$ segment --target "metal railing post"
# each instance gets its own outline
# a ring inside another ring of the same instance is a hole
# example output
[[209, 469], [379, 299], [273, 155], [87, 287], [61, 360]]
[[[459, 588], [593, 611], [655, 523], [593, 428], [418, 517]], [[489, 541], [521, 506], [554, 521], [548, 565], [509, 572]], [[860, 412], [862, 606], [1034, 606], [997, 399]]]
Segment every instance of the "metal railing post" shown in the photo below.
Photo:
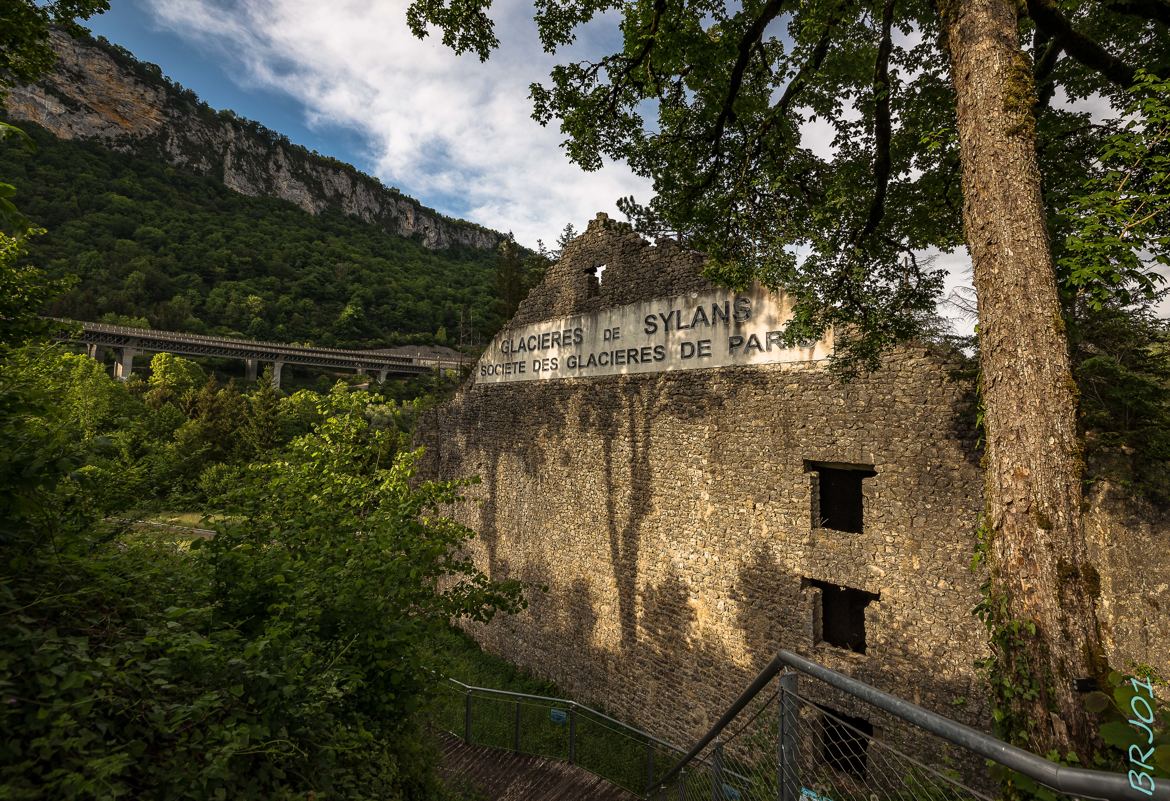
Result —
[[654, 779], [654, 744], [648, 741], [646, 745], [646, 768], [645, 787], [652, 787]]
[[520, 751], [521, 716], [521, 705], [518, 700], [515, 704], [514, 726], [513, 739], [513, 749], [516, 753]]
[[686, 771], [684, 767], [678, 774], [678, 801], [686, 801], [687, 792], [686, 785]]
[[465, 695], [464, 731], [464, 739], [467, 744], [471, 744], [472, 734], [472, 694], [469, 689]]
[[800, 781], [798, 771], [797, 746], [797, 736], [798, 714], [796, 701], [797, 687], [797, 674], [789, 672], [781, 675], [779, 679], [780, 701], [778, 744], [779, 801], [796, 801], [800, 796]]
[[570, 764], [576, 764], [576, 709], [575, 705], [571, 705], [568, 710], [569, 726], [569, 745], [568, 760]]
[[724, 765], [724, 757], [723, 744], [721, 741], [717, 741], [713, 749], [712, 768], [713, 779], [712, 790], [712, 801], [724, 801], [723, 781]]

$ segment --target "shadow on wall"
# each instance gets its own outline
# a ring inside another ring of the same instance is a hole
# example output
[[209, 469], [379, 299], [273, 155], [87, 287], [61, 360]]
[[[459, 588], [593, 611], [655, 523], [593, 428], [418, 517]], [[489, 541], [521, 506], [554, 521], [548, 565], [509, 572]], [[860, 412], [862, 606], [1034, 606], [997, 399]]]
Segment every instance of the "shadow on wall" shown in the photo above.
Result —
[[[575, 598], [592, 591], [588, 582], [563, 569], [538, 568], [536, 532], [552, 518], [589, 517], [581, 526], [606, 535], [595, 542], [606, 547], [617, 609], [591, 607], [589, 639], [576, 628], [582, 609], [569, 616], [556, 599], [537, 595], [523, 625], [510, 626], [515, 639], [532, 643], [531, 633], [552, 621], [561, 632], [574, 631], [573, 642], [613, 641], [593, 630], [616, 620], [622, 661], [650, 669], [661, 661], [658, 652], [644, 648], [648, 631], [673, 623], [678, 637], [694, 638], [683, 605], [673, 604], [677, 616], [656, 618], [649, 606], [652, 595], [673, 586], [675, 597], [690, 598], [691, 592], [666, 553], [644, 553], [645, 521], [654, 514], [656, 527], [671, 521], [655, 504], [655, 488], [673, 482], [683, 494], [697, 495], [707, 477], [704, 453], [721, 449], [725, 434], [716, 426], [696, 427], [694, 423], [734, 416], [736, 396], [763, 394], [774, 389], [778, 378], [753, 369], [730, 369], [696, 382], [693, 374], [621, 377], [586, 382], [541, 382], [538, 396], [526, 384], [464, 389], [451, 405], [437, 411], [429, 426], [436, 439], [428, 445], [429, 475], [479, 474], [484, 479], [474, 515], [460, 514], [478, 530], [487, 570], [494, 578], [518, 577], [536, 584], [558, 584], [553, 578], [561, 575], [560, 589]], [[794, 634], [787, 615], [777, 614], [784, 604], [799, 603], [800, 580], [763, 548], [756, 549], [728, 596], [739, 606], [740, 625], [753, 667], [759, 668], [773, 655], [784, 631]], [[717, 686], [739, 686], [723, 680], [735, 659], [721, 651], [697, 654], [696, 676], [709, 672]], [[662, 447], [689, 454], [691, 463], [665, 464], [655, 453]], [[506, 556], [510, 548], [524, 557], [519, 577]], [[937, 475], [914, 474], [916, 481], [938, 481]], [[572, 504], [571, 510], [548, 510], [547, 504]], [[681, 530], [698, 522], [681, 518], [674, 522]], [[567, 669], [554, 678], [571, 687]], [[542, 660], [541, 670], [556, 669], [555, 661]], [[479, 637], [491, 646], [494, 636], [485, 630]], [[865, 394], [864, 386], [848, 388], [849, 394]], [[575, 554], [557, 553], [558, 560], [573, 560]], [[706, 438], [679, 444], [683, 436]], [[535, 654], [511, 654], [535, 662]], [[822, 374], [815, 380], [830, 383], [836, 380]], [[701, 527], [718, 529], [718, 523], [710, 520]], [[742, 423], [730, 418], [725, 425], [737, 428]], [[770, 438], [787, 437], [787, 432], [769, 433]], [[562, 648], [555, 639], [549, 649]], [[722, 474], [719, 481], [737, 480]]]
[[[503, 643], [520, 631], [553, 649], [555, 643], [573, 643], [573, 669], [549, 676], [576, 699], [657, 734], [685, 749], [708, 729], [782, 646], [815, 658], [793, 632], [786, 632], [769, 620], [767, 609], [779, 596], [796, 605], [798, 596], [781, 566], [761, 549], [739, 571], [738, 586], [753, 588], [740, 599], [742, 607], [738, 620], [750, 647], [750, 664], [744, 665], [712, 638], [703, 636], [692, 593], [685, 580], [672, 571], [643, 589], [635, 637], [618, 652], [593, 645], [600, 616], [591, 583], [579, 577], [568, 592], [555, 595], [540, 593], [533, 596], [529, 621], [503, 620]], [[808, 701], [805, 712], [821, 707], [843, 717], [860, 719], [872, 726], [872, 736], [908, 756], [932, 766], [950, 768], [967, 784], [986, 791], [994, 787], [983, 761], [819, 682], [803, 676], [798, 679], [798, 693]], [[928, 698], [913, 693], [909, 699], [956, 718], [946, 699], [967, 698], [972, 688], [967, 682], [935, 680]], [[923, 661], [910, 666], [881, 666], [865, 680], [887, 687], [905, 687], [919, 677], [932, 675], [934, 666]], [[905, 763], [900, 757], [870, 745], [874, 769], [901, 769]], [[765, 714], [757, 722], [763, 737], [752, 742], [757, 750], [763, 742], [770, 760], [774, 721]], [[530, 561], [520, 575], [523, 580], [537, 584], [547, 573], [547, 567]], [[775, 690], [769, 689], [727, 730], [730, 734], [746, 724], [752, 713]], [[818, 750], [821, 746], [816, 721], [806, 721], [805, 733]], [[554, 661], [531, 666], [542, 674], [556, 673]], [[498, 640], [482, 628], [477, 633], [491, 647]]]

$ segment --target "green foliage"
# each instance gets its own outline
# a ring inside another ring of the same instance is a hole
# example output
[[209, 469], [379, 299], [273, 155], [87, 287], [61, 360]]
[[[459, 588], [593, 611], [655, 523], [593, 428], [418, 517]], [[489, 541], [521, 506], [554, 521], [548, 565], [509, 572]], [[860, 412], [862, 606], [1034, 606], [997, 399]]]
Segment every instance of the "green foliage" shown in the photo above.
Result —
[[146, 317], [138, 316], [125, 315], [112, 312], [106, 312], [99, 317], [99, 322], [107, 324], [133, 328], [150, 329], [149, 321]]
[[1170, 79], [1161, 80], [1146, 72], [1139, 72], [1137, 83], [1128, 90], [1132, 99], [1120, 121], [1110, 125], [1088, 180], [1069, 206], [1061, 211], [1060, 229], [1068, 230], [1058, 262], [1064, 276], [1065, 288], [1097, 311], [1109, 305], [1125, 306], [1156, 301], [1164, 292], [1158, 288], [1166, 281], [1156, 270], [1156, 265], [1170, 266]]
[[41, 318], [37, 310], [45, 305], [48, 300], [68, 285], [67, 280], [48, 281], [40, 270], [32, 266], [19, 264], [21, 259], [26, 253], [28, 236], [43, 233], [35, 229], [26, 234], [10, 235], [0, 231], [0, 355], [11, 346], [19, 344], [35, 336], [42, 336], [53, 328], [54, 324]]
[[1170, 504], [1170, 477], [1163, 467], [1170, 462], [1170, 325], [1143, 307], [1122, 307], [1112, 302], [1095, 309], [1081, 303], [1070, 317], [1069, 333], [1075, 373], [1080, 393], [1080, 414], [1085, 433], [1086, 476], [1091, 480], [1107, 480], [1161, 509]]
[[506, 320], [512, 316], [523, 299], [525, 291], [523, 269], [519, 249], [513, 238], [509, 237], [500, 244], [497, 251], [496, 276], [497, 292], [501, 314]]
[[148, 406], [156, 409], [165, 403], [174, 402], [181, 407], [189, 405], [197, 389], [205, 384], [207, 378], [203, 370], [195, 363], [187, 359], [167, 353], [158, 353], [151, 360], [147, 391], [144, 395], [144, 399]]
[[[1156, 778], [1170, 778], [1170, 708], [1158, 701], [1147, 686], [1158, 683], [1149, 670], [1135, 684], [1134, 680], [1115, 671], [1109, 675], [1107, 691], [1095, 691], [1085, 696], [1085, 706], [1099, 719], [1099, 734], [1109, 749], [1101, 764], [1120, 771], [1139, 769]], [[1144, 768], [1138, 768], [1133, 762], [1133, 756], [1149, 756]], [[1148, 709], [1153, 712], [1154, 722], [1150, 724], [1140, 719]], [[1140, 696], [1137, 714], [1132, 706], [1135, 696]]]
[[56, 316], [202, 333], [219, 333], [330, 346], [356, 346], [430, 343], [441, 326], [453, 334], [469, 321], [477, 338], [490, 337], [504, 321], [496, 305], [494, 255], [491, 251], [451, 250], [438, 252], [354, 218], [330, 212], [315, 217], [284, 201], [239, 195], [213, 179], [191, 176], [149, 157], [115, 153], [94, 142], [64, 141], [29, 123], [28, 132], [38, 145], [35, 158], [22, 149], [0, 148], [0, 170], [19, 190], [23, 212], [50, 232], [28, 243], [29, 256], [51, 276], [77, 276], [77, 285], [47, 307]]
[[261, 456], [273, 450], [281, 442], [283, 425], [280, 406], [280, 392], [273, 386], [271, 368], [266, 368], [260, 378], [255, 389], [248, 397], [244, 423], [241, 432], [242, 441], [251, 456]]
[[[522, 604], [517, 583], [493, 584], [459, 554], [472, 532], [438, 516], [438, 508], [456, 499], [455, 485], [413, 482], [414, 455], [404, 448], [405, 408], [340, 386], [326, 397], [306, 392], [281, 400], [269, 387], [246, 399], [209, 381], [197, 392], [188, 417], [169, 400], [152, 409], [88, 358], [36, 345], [11, 353], [0, 365], [0, 430], [6, 441], [0, 460], [0, 657], [0, 727], [17, 733], [0, 744], [0, 798], [89, 798], [427, 799], [442, 797], [418, 718], [434, 684], [428, 638], [459, 616], [480, 620]], [[233, 518], [193, 553], [182, 547], [118, 531], [100, 518], [126, 508], [128, 499], [108, 490], [103, 475], [134, 485], [160, 465], [152, 441], [204, 426], [218, 439], [229, 408], [280, 423], [285, 404], [292, 422], [311, 428], [286, 446], [277, 441], [250, 467], [217, 463]]]
[[[20, 213], [12, 199], [16, 193], [16, 187], [6, 182], [0, 182], [0, 231], [17, 234], [25, 232], [29, 227], [29, 223], [26, 217]], [[0, 121], [0, 146], [9, 146], [9, 139], [17, 139], [19, 143], [31, 149], [34, 145], [31, 138], [20, 129], [7, 123]]]
[[533, 284], [528, 272], [528, 266], [515, 239], [510, 235], [500, 243], [497, 249], [496, 268], [496, 291], [500, 316], [506, 321], [511, 318]]

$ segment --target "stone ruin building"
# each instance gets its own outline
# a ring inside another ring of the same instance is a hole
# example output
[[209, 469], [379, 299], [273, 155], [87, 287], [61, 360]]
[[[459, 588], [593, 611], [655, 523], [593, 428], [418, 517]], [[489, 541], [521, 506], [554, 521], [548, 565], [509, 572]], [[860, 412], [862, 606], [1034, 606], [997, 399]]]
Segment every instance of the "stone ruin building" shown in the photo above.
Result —
[[[961, 374], [959, 361], [923, 347], [904, 347], [889, 355], [880, 370], [846, 382], [825, 368], [832, 342], [784, 352], [769, 334], [785, 321], [785, 300], [757, 289], [744, 294], [715, 288], [701, 276], [703, 256], [666, 241], [653, 245], [600, 214], [535, 287], [453, 400], [434, 411], [420, 434], [426, 475], [444, 478], [480, 476], [453, 515], [480, 534], [472, 546], [477, 563], [493, 578], [517, 578], [541, 586], [526, 612], [469, 629], [481, 644], [593, 705], [683, 746], [704, 732], [781, 646], [963, 722], [989, 730], [988, 691], [974, 663], [986, 654], [986, 631], [973, 613], [983, 576], [970, 569], [982, 487], [971, 376]], [[1102, 581], [1099, 605], [1111, 663], [1121, 670], [1141, 663], [1170, 674], [1170, 528], [1121, 511], [1100, 486], [1086, 526]], [[860, 714], [841, 699], [843, 715]]]

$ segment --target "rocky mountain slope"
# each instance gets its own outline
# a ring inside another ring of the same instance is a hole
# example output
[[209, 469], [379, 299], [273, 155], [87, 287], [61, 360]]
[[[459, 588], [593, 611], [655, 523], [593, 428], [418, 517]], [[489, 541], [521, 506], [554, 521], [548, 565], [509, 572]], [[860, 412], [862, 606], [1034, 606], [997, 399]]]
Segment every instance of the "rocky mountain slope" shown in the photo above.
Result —
[[228, 111], [215, 112], [193, 93], [165, 79], [157, 66], [138, 61], [127, 51], [104, 40], [75, 39], [61, 32], [53, 32], [53, 44], [60, 58], [54, 72], [39, 84], [12, 89], [6, 105], [10, 118], [35, 122], [63, 139], [95, 139], [112, 149], [159, 158], [175, 166], [220, 180], [229, 188], [246, 195], [284, 199], [315, 215], [332, 209], [376, 225], [389, 232], [415, 239], [432, 250], [452, 247], [495, 248], [502, 234], [465, 221], [450, 219], [347, 165], [293, 144], [285, 137]]

